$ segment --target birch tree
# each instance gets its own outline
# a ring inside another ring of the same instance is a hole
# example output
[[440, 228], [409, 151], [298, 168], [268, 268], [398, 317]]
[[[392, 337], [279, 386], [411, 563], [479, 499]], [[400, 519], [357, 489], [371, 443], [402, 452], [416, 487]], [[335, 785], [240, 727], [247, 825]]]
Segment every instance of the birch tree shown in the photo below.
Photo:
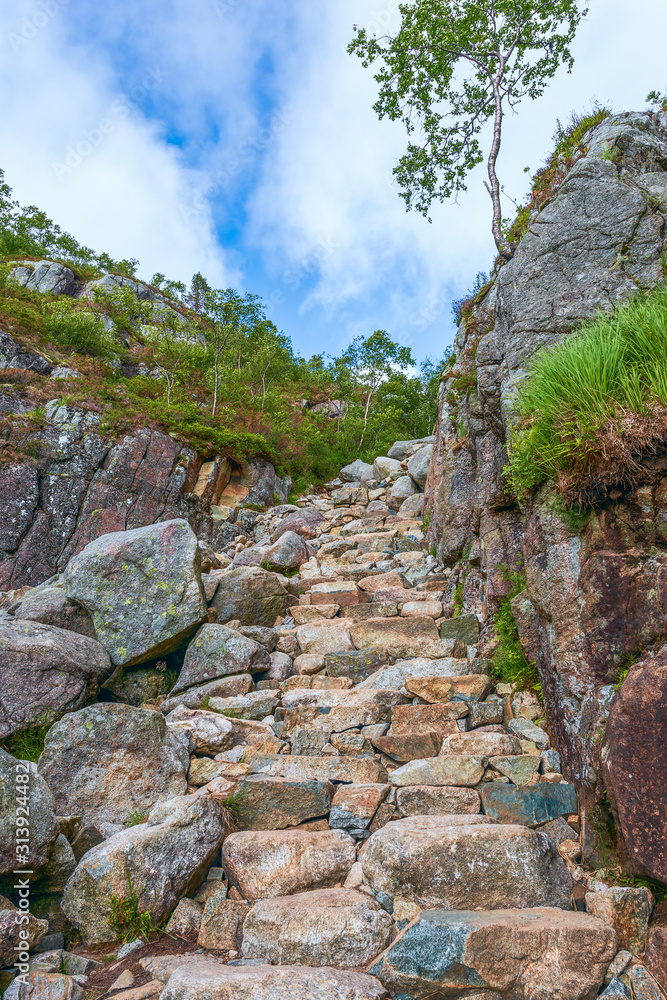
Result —
[[491, 142], [486, 156], [487, 178], [484, 182], [492, 202], [492, 232], [499, 255], [509, 260], [515, 250], [504, 234], [497, 164], [500, 151], [504, 115], [525, 97], [538, 98], [562, 64], [570, 71], [573, 63], [570, 46], [579, 23], [588, 10], [577, 0], [413, 0], [398, 5], [401, 21], [397, 34], [377, 37], [355, 26], [355, 36], [347, 51], [358, 56], [366, 67], [378, 64], [375, 78], [381, 88], [374, 108], [380, 117], [405, 123], [409, 145], [394, 170], [407, 210], [416, 209], [428, 218], [432, 201], [443, 201], [465, 188], [467, 174], [485, 159], [482, 144], [488, 122], [492, 124]]

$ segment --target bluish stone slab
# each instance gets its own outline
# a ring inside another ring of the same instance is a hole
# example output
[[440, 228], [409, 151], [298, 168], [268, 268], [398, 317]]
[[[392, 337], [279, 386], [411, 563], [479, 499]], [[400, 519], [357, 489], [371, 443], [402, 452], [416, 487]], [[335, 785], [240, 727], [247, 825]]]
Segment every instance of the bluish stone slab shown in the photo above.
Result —
[[568, 783], [553, 784], [549, 783], [521, 787], [493, 782], [488, 782], [481, 791], [482, 804], [485, 814], [503, 823], [515, 823], [533, 827], [565, 815], [578, 813], [578, 799], [576, 788]]

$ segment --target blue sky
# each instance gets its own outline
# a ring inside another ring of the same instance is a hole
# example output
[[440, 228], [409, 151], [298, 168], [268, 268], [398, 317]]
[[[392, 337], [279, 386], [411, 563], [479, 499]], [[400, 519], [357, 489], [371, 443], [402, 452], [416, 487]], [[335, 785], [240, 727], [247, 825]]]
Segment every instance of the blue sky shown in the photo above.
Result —
[[[262, 295], [274, 322], [290, 336], [300, 353], [340, 353], [353, 337], [382, 327], [419, 357], [440, 355], [452, 340], [451, 301], [464, 293], [480, 270], [488, 270], [495, 251], [489, 234], [490, 208], [479, 169], [458, 202], [435, 208], [431, 226], [418, 214], [405, 212], [390, 173], [405, 144], [402, 127], [377, 120], [372, 110], [375, 88], [371, 74], [345, 52], [354, 23], [389, 32], [398, 26], [397, 0], [110, 0], [18, 0], [0, 9], [0, 95], [0, 165], [21, 201], [38, 204], [81, 241], [119, 257], [137, 256], [144, 279], [159, 271], [186, 281], [199, 269], [213, 282]], [[647, 90], [667, 87], [664, 53], [667, 7], [662, 0], [595, 0], [575, 42], [575, 72], [559, 74], [541, 100], [523, 105], [507, 122], [500, 168], [508, 196], [521, 201], [527, 186], [526, 166], [536, 169], [549, 151], [556, 119], [586, 108], [595, 97], [619, 110], [642, 109]]]

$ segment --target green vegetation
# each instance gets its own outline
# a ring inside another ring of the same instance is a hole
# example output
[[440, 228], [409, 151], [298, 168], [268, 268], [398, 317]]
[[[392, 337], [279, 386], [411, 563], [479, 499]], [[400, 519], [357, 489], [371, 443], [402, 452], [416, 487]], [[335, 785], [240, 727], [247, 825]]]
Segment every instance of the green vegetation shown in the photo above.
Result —
[[563, 126], [559, 120], [553, 138], [555, 147], [545, 166], [536, 172], [532, 179], [531, 188], [528, 198], [507, 230], [507, 239], [513, 243], [518, 243], [528, 230], [531, 220], [553, 197], [556, 190], [575, 161], [585, 150], [583, 139], [587, 132], [612, 114], [611, 109], [595, 103], [588, 114], [572, 113], [568, 122]]
[[501, 600], [499, 608], [494, 618], [494, 627], [498, 640], [498, 645], [490, 663], [490, 673], [498, 681], [512, 684], [521, 689], [531, 688], [541, 692], [539, 677], [535, 665], [528, 662], [522, 650], [517, 627], [512, 610], [511, 603], [512, 599], [524, 590], [526, 585], [524, 572], [506, 569], [506, 577], [511, 584], [509, 593]]
[[221, 807], [226, 808], [235, 817], [238, 815], [245, 793], [243, 789], [236, 789], [232, 794], [217, 801]]
[[151, 934], [160, 933], [160, 928], [156, 926], [150, 913], [146, 911], [139, 912], [139, 897], [132, 887], [130, 873], [128, 869], [127, 874], [129, 893], [127, 897], [119, 897], [112, 895], [110, 899], [111, 913], [108, 919], [109, 924], [124, 943], [142, 937], [148, 942]]
[[492, 232], [500, 258], [510, 259], [514, 249], [504, 230], [496, 165], [501, 143], [503, 118], [507, 107], [514, 109], [523, 97], [538, 98], [562, 64], [571, 69], [574, 61], [569, 47], [586, 9], [574, 0], [423, 0], [399, 4], [401, 23], [396, 35], [370, 36], [366, 28], [358, 28], [349, 49], [367, 67], [379, 61], [380, 67], [374, 76], [381, 90], [374, 108], [380, 117], [404, 122], [409, 139], [407, 150], [394, 169], [407, 209], [415, 208], [427, 217], [433, 201], [443, 201], [464, 188], [467, 174], [485, 158], [479, 138], [492, 120], [492, 138], [486, 160], [488, 180], [485, 184], [493, 205]]
[[[221, 453], [238, 462], [250, 457], [268, 458], [282, 474], [290, 473], [296, 491], [304, 491], [334, 476], [342, 465], [357, 457], [367, 461], [387, 451], [394, 440], [426, 436], [432, 432], [436, 418], [438, 382], [442, 363], [428, 359], [416, 370], [410, 350], [394, 342], [384, 330], [356, 339], [338, 359], [316, 355], [307, 360], [296, 355], [289, 339], [274, 326], [257, 296], [211, 287], [202, 274], [195, 274], [189, 287], [154, 274], [151, 285], [169, 299], [139, 300], [130, 287], [94, 290], [92, 301], [26, 290], [10, 277], [12, 262], [50, 257], [68, 264], [79, 281], [96, 279], [107, 269], [128, 276], [135, 268], [83, 248], [35, 208], [20, 208], [0, 174], [0, 262], [0, 326], [25, 348], [37, 350], [54, 363], [75, 368], [82, 377], [58, 384], [64, 402], [99, 413], [99, 430], [110, 436], [121, 436], [141, 426], [161, 429], [208, 458]], [[0, 432], [4, 460], [31, 456], [30, 416], [4, 418]], [[18, 389], [37, 410], [53, 395], [54, 386], [31, 371], [5, 369], [2, 382]], [[318, 404], [335, 403], [333, 419], [318, 410]]]
[[611, 488], [622, 487], [636, 482], [641, 472], [639, 462], [667, 440], [667, 286], [639, 295], [632, 303], [606, 314], [602, 313], [562, 343], [538, 353], [516, 398], [515, 411], [518, 421], [510, 449], [510, 475], [518, 496], [525, 496], [547, 479], [554, 479], [566, 506], [586, 507]]
[[15, 733], [3, 741], [1, 745], [6, 752], [19, 759], [37, 763], [43, 751], [46, 734], [51, 727], [51, 723], [46, 723]]
[[125, 827], [132, 827], [144, 823], [147, 818], [147, 814], [138, 809], [132, 809], [128, 814], [125, 823]]
[[[108, 270], [127, 276], [134, 273], [136, 262], [119, 262], [81, 246], [34, 207], [20, 208], [0, 175], [0, 326], [25, 348], [40, 351], [51, 363], [74, 367], [82, 377], [58, 384], [64, 402], [98, 413], [100, 433], [118, 437], [142, 426], [160, 429], [209, 458], [221, 454], [239, 462], [250, 457], [265, 458], [293, 478], [295, 491], [304, 491], [332, 477], [354, 457], [372, 461], [398, 439], [423, 437], [432, 432], [436, 418], [438, 382], [442, 363], [428, 359], [416, 370], [410, 350], [394, 342], [384, 330], [356, 339], [338, 359], [316, 355], [307, 360], [296, 355], [288, 338], [269, 320], [259, 296], [211, 287], [202, 274], [195, 274], [189, 287], [156, 274], [151, 286], [169, 298], [165, 301], [138, 300], [131, 288], [95, 289], [92, 301], [26, 290], [10, 277], [11, 264], [48, 257], [67, 263], [79, 281], [95, 279]], [[28, 438], [33, 416], [4, 417], [0, 431], [4, 460], [31, 457], [35, 448]], [[19, 390], [39, 414], [55, 387], [32, 371], [4, 369], [2, 382]], [[317, 408], [335, 402], [333, 420]]]

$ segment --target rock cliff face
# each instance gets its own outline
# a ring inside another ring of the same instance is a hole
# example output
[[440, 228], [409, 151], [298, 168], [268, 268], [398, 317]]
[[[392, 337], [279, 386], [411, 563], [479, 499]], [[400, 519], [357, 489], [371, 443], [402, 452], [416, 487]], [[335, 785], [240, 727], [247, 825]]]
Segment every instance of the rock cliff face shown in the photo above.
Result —
[[[532, 222], [512, 261], [501, 269], [492, 287], [466, 316], [457, 333], [455, 366], [443, 375], [434, 455], [425, 492], [425, 509], [431, 513], [428, 538], [445, 564], [454, 567], [449, 592], [463, 582], [463, 611], [479, 614], [488, 644], [492, 642], [492, 620], [500, 599], [509, 592], [507, 568], [525, 567], [526, 590], [512, 601], [524, 651], [539, 670], [550, 728], [563, 756], [565, 773], [580, 787], [585, 851], [594, 853], [604, 815], [601, 752], [605, 724], [620, 673], [649, 650], [645, 671], [651, 672], [650, 653], [667, 639], [667, 592], [664, 568], [667, 561], [667, 457], [659, 456], [645, 466], [643, 480], [637, 488], [601, 495], [582, 529], [573, 531], [559, 513], [555, 495], [547, 484], [523, 510], [514, 500], [502, 476], [512, 424], [511, 398], [535, 352], [562, 339], [602, 308], [607, 310], [664, 280], [663, 264], [667, 238], [667, 115], [621, 114], [605, 120], [584, 138], [584, 150], [549, 203]], [[650, 870], [653, 852], [635, 831], [632, 838], [632, 862], [637, 870]], [[624, 810], [616, 805], [623, 789], [610, 794], [619, 828], [625, 837]]]
[[[117, 441], [97, 432], [98, 416], [65, 405], [56, 399], [46, 405], [44, 425], [27, 430], [18, 424], [13, 433], [21, 436], [21, 450], [34, 455], [34, 461], [9, 462], [0, 466], [0, 591], [36, 585], [51, 577], [88, 543], [103, 534], [145, 526], [181, 516], [189, 520], [199, 537], [210, 543], [214, 549], [222, 549], [235, 537], [244, 535], [243, 528], [227, 520], [211, 516], [210, 507], [222, 501], [234, 505], [239, 502], [272, 505], [276, 494], [286, 502], [290, 484], [277, 477], [271, 463], [256, 458], [239, 467], [221, 456], [208, 461], [164, 433], [144, 428]], [[19, 399], [0, 400], [0, 409], [22, 412]]]

